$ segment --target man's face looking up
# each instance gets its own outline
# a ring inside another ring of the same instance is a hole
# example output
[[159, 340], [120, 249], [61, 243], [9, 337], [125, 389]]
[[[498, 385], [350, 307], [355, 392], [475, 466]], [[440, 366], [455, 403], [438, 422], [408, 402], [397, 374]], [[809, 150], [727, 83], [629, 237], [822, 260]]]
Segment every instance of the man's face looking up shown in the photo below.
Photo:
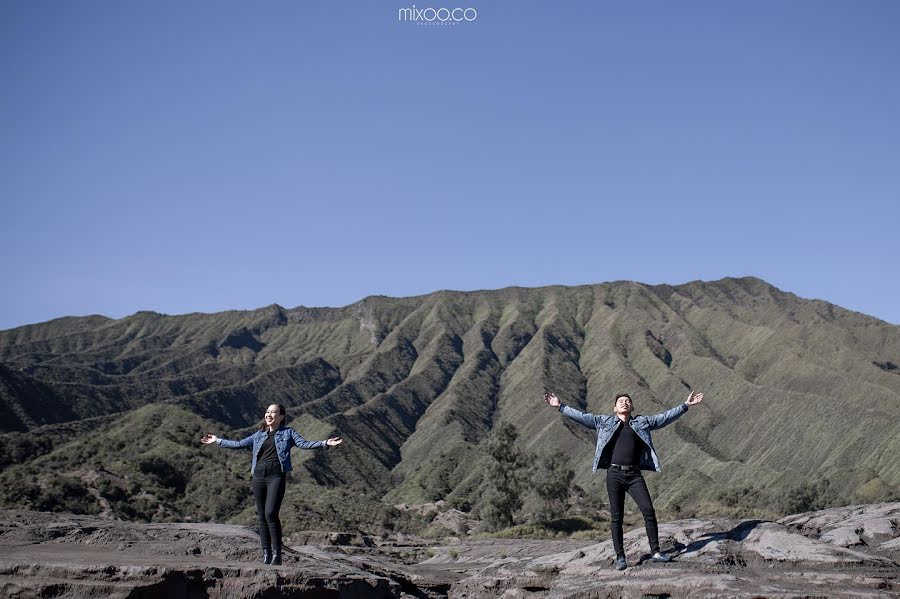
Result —
[[616, 399], [616, 403], [615, 410], [616, 414], [623, 414], [627, 415], [631, 413], [633, 408], [633, 403], [631, 399], [627, 396], [621, 396]]

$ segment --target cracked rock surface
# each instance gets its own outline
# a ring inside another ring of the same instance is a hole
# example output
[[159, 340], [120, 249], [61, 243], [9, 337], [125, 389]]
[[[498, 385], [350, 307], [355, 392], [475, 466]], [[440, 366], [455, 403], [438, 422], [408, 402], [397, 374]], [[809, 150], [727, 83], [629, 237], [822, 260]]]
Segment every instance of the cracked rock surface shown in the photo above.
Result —
[[900, 502], [830, 509], [792, 516], [776, 522], [755, 520], [698, 519], [682, 520], [659, 525], [662, 547], [675, 558], [668, 564], [651, 563], [645, 533], [641, 527], [624, 535], [629, 568], [622, 573], [613, 569], [614, 552], [611, 541], [537, 557], [508, 557], [453, 584], [449, 596], [459, 598], [504, 597], [678, 598], [697, 597], [847, 597], [886, 598], [900, 596], [900, 543]]
[[690, 519], [660, 524], [660, 540], [675, 560], [665, 564], [651, 563], [642, 526], [624, 535], [629, 568], [623, 572], [614, 570], [612, 541], [597, 543], [570, 540], [452, 539], [437, 546], [421, 539], [375, 541], [359, 534], [324, 532], [295, 533], [283, 567], [259, 564], [258, 536], [245, 527], [211, 523], [136, 524], [93, 517], [12, 510], [0, 511], [0, 597], [305, 597], [483, 598], [556, 597], [613, 598], [775, 597], [780, 598], [825, 597], [887, 598], [900, 596], [900, 502], [838, 508], [790, 516], [777, 522], [760, 520]]
[[402, 576], [372, 568], [367, 569], [339, 555], [309, 547], [286, 551], [283, 566], [269, 566], [259, 563], [258, 536], [242, 526], [207, 523], [138, 524], [74, 515], [7, 510], [0, 512], [0, 597], [252, 597], [401, 597], [405, 588], [423, 594]]

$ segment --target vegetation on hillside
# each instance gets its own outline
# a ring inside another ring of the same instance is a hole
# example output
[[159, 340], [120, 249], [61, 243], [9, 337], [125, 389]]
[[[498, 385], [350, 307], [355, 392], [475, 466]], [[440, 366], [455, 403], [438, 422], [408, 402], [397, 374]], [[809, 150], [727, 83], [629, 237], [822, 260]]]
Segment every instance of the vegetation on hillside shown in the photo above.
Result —
[[803, 300], [750, 277], [672, 287], [624, 282], [592, 286], [434, 294], [416, 298], [369, 298], [346, 308], [322, 309], [267, 307], [256, 311], [168, 316], [145, 312], [119, 320], [70, 318], [0, 332], [0, 501], [4, 506], [95, 513], [139, 521], [210, 520], [253, 523], [248, 453], [198, 445], [202, 431], [235, 438], [248, 434], [268, 403], [286, 403], [294, 426], [309, 439], [342, 435], [346, 442], [334, 452], [294, 451], [295, 468], [283, 511], [287, 528], [357, 528], [371, 532], [439, 530], [429, 516], [397, 505], [436, 503], [481, 519], [485, 529], [520, 534], [590, 534], [605, 527], [603, 479], [589, 472], [595, 434], [559, 416], [539, 400], [544, 389], [553, 389], [565, 402], [586, 411], [609, 413], [614, 393], [630, 391], [640, 413], [657, 413], [682, 402], [689, 389], [703, 389], [708, 399], [670, 427], [653, 434], [664, 471], [646, 476], [659, 511], [667, 517], [713, 514], [773, 516], [842, 504], [900, 498], [900, 441], [894, 431], [900, 407], [900, 328], [818, 301]]

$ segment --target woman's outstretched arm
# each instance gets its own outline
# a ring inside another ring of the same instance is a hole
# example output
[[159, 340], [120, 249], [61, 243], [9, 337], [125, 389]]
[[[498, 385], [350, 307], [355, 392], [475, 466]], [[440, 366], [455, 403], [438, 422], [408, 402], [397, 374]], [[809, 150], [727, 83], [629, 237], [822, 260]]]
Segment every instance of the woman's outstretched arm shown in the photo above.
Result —
[[235, 441], [222, 439], [212, 434], [205, 434], [201, 439], [201, 443], [208, 444], [217, 443], [220, 447], [231, 448], [239, 448], [252, 446], [253, 442], [253, 434], [239, 441]]
[[332, 437], [322, 441], [307, 441], [298, 433], [294, 430], [290, 428], [291, 435], [295, 446], [302, 449], [310, 449], [329, 446], [335, 446], [341, 443], [342, 439], [339, 437]]

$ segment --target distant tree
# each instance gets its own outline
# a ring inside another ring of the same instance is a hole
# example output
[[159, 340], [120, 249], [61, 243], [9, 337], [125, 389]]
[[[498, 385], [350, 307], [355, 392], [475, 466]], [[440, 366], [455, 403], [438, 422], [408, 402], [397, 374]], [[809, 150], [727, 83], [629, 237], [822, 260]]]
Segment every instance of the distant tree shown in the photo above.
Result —
[[496, 429], [486, 446], [488, 459], [482, 491], [482, 502], [481, 515], [488, 529], [493, 531], [512, 526], [515, 513], [523, 507], [521, 493], [527, 456], [515, 445], [518, 434], [515, 426], [510, 423], [505, 423]]
[[422, 491], [425, 498], [429, 501], [435, 501], [443, 499], [452, 491], [452, 486], [450, 480], [451, 473], [457, 467], [457, 462], [450, 456], [445, 453], [441, 453], [438, 460], [434, 463], [430, 464], [424, 474], [419, 478], [418, 485]]
[[538, 502], [533, 515], [537, 521], [545, 522], [561, 517], [566, 510], [574, 475], [574, 471], [566, 465], [565, 456], [557, 450], [542, 454], [537, 461], [537, 468], [532, 471], [530, 478], [530, 486], [538, 498]]

